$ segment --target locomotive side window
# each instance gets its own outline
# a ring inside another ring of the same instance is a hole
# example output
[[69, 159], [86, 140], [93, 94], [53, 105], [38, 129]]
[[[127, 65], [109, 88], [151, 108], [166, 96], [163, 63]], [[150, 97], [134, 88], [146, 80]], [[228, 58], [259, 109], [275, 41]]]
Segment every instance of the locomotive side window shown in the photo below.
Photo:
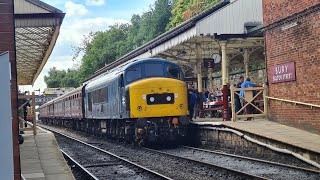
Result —
[[150, 64], [145, 64], [145, 71], [146, 77], [163, 77], [163, 65], [159, 63], [148, 63]]
[[93, 97], [93, 101], [94, 105], [96, 103], [103, 103], [108, 102], [108, 90], [105, 86], [105, 88], [98, 89], [94, 91], [93, 91], [92, 95]]
[[135, 66], [131, 67], [131, 68], [127, 70], [126, 75], [126, 81], [129, 83], [135, 81], [139, 79], [141, 79], [142, 76], [141, 73], [142, 75], [141, 70], [141, 66]]
[[92, 99], [91, 92], [89, 92], [88, 95], [88, 110], [91, 111], [92, 111]]
[[167, 71], [167, 77], [178, 79], [182, 80], [183, 79], [181, 70], [180, 69], [178, 66], [168, 65], [166, 69]]

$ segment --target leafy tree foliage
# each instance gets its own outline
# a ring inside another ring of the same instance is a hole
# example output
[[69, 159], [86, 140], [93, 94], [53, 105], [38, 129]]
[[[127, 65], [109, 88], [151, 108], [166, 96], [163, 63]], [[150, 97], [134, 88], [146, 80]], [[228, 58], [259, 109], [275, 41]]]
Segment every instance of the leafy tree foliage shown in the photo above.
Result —
[[67, 71], [63, 70], [57, 70], [56, 67], [52, 67], [54, 68], [50, 68], [49, 73], [48, 71], [48, 76], [44, 76], [44, 80], [47, 85], [48, 88], [67, 87], [77, 87], [80, 85], [78, 80], [77, 79], [77, 71], [68, 69]]
[[57, 70], [56, 67], [53, 67], [52, 69], [51, 67], [48, 73], [48, 76], [44, 76], [44, 80], [47, 85], [48, 88], [62, 87], [60, 85], [62, 79], [65, 77], [66, 73], [64, 70]]
[[47, 76], [45, 76], [45, 82], [48, 87], [77, 87], [85, 80], [91, 76], [94, 72], [117, 59], [160, 35], [169, 29], [175, 27], [184, 21], [201, 12], [205, 9], [222, 0], [156, 0], [153, 6], [150, 6], [149, 10], [140, 15], [135, 14], [131, 18], [130, 24], [119, 24], [112, 26], [107, 30], [103, 32], [90, 33], [89, 35], [85, 36], [80, 46], [75, 49], [74, 61], [83, 54], [79, 68], [65, 71], [54, 68], [51, 68]]
[[177, 26], [183, 22], [198, 14], [211, 7], [217, 4], [223, 0], [173, 0], [173, 4], [172, 15], [170, 22], [167, 26], [167, 30], [171, 29]]

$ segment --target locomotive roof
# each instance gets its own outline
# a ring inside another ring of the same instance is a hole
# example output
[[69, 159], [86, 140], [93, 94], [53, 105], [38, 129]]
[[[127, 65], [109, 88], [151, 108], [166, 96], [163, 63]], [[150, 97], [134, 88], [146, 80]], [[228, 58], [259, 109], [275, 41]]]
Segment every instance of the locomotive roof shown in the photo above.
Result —
[[88, 88], [95, 87], [98, 85], [100, 85], [102, 83], [107, 82], [115, 78], [115, 77], [119, 76], [119, 74], [132, 66], [139, 64], [142, 64], [148, 62], [168, 63], [169, 64], [178, 65], [168, 60], [157, 58], [145, 58], [143, 59], [138, 59], [129, 61], [118, 66], [112, 69], [101, 75], [94, 78], [88, 82], [86, 87]]
[[[135, 65], [138, 64], [142, 64], [148, 62], [155, 62], [166, 63], [176, 65], [178, 65], [170, 61], [164, 59], [156, 58], [146, 58], [142, 59], [138, 59], [129, 61], [118, 66], [112, 69], [101, 75], [96, 77], [87, 83], [86, 86], [88, 88], [99, 86], [101, 84], [109, 81], [113, 79], [117, 76], [119, 75], [119, 73], [124, 71], [130, 67]], [[84, 87], [82, 86], [81, 86], [77, 88], [76, 89], [69, 92], [50, 101], [42, 105], [43, 106], [45, 106], [61, 99], [65, 97], [73, 94], [79, 91]]]

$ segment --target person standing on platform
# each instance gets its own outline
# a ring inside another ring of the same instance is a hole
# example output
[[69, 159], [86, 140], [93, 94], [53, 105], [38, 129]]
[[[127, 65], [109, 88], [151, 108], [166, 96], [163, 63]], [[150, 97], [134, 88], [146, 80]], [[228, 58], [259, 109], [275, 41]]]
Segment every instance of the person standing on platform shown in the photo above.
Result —
[[194, 108], [197, 103], [197, 96], [194, 90], [192, 89], [188, 89], [188, 103], [189, 117], [191, 121], [192, 121], [192, 120], [194, 113]]
[[[246, 80], [247, 81], [245, 81], [241, 84], [241, 88], [248, 88], [256, 86], [254, 85], [255, 84], [251, 82], [249, 77], [247, 77]], [[245, 110], [245, 114], [252, 114], [253, 112], [253, 106], [251, 106], [250, 104], [246, 106]], [[241, 105], [243, 106], [247, 103], [246, 102], [244, 98], [245, 95], [243, 90], [240, 91], [240, 96], [243, 97], [239, 100], [241, 101]], [[247, 117], [247, 120], [251, 120], [253, 119], [249, 117], [248, 119]], [[254, 91], [251, 92], [254, 93]]]
[[[237, 95], [235, 95], [235, 109], [237, 113], [242, 107], [240, 100], [240, 97]], [[244, 77], [242, 76], [240, 76], [239, 81], [236, 86], [236, 88], [241, 88], [241, 85], [244, 81]]]

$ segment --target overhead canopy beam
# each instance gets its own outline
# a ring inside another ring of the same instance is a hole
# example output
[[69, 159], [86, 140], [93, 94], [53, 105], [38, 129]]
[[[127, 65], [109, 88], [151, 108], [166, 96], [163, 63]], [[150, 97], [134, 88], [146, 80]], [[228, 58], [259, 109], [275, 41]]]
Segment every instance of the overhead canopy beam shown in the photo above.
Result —
[[59, 32], [65, 13], [45, 3], [38, 0], [15, 0], [15, 29], [16, 49], [18, 85], [33, 85], [42, 70], [48, 59], [58, 38]]

